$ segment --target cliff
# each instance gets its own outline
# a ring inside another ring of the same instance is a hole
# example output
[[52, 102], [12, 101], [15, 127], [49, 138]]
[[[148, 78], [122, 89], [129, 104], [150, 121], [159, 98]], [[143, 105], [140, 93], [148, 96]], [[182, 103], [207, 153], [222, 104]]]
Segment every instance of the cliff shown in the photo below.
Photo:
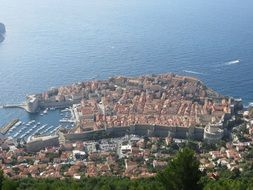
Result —
[[4, 24], [2, 23], [0, 23], [0, 33], [3, 34], [6, 32], [6, 29]]
[[4, 39], [4, 37], [1, 33], [0, 36], [0, 44]]
[[0, 44], [4, 39], [4, 34], [6, 33], [6, 29], [4, 24], [2, 23], [0, 23]]

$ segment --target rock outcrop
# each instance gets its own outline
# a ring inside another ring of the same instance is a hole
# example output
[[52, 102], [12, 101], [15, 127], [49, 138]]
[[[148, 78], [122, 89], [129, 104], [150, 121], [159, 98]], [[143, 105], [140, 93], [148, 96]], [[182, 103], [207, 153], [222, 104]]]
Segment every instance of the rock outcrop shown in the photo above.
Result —
[[6, 29], [4, 24], [0, 23], [0, 44], [4, 39], [4, 34], [6, 33]]
[[3, 34], [6, 32], [5, 25], [2, 23], [0, 23], [0, 33]]

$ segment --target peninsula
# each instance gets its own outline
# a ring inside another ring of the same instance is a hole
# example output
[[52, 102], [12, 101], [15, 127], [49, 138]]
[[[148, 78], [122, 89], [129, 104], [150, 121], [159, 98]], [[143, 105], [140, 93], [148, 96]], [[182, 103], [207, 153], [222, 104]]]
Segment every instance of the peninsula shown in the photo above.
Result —
[[237, 109], [242, 107], [241, 101], [221, 95], [206, 86], [199, 80], [195, 78], [187, 76], [181, 76], [171, 73], [165, 74], [130, 77], [126, 77], [120, 76], [116, 77], [112, 77], [107, 80], [96, 80], [77, 83], [70, 85], [57, 88], [52, 88], [46, 92], [27, 96], [27, 100], [21, 107], [26, 109], [29, 112], [34, 113], [42, 109], [55, 108], [64, 108], [69, 107], [73, 116], [73, 120], [65, 121], [74, 123], [75, 127], [64, 132], [64, 136], [65, 140], [80, 140], [92, 138], [104, 138], [105, 135], [113, 137], [121, 136], [130, 133], [142, 136], [157, 136], [161, 137], [172, 136], [176, 138], [192, 138], [200, 140], [204, 139], [211, 143], [217, 142], [226, 135], [226, 128]]
[[185, 127], [206, 125], [209, 121], [218, 121], [225, 114], [229, 114], [232, 112], [231, 107], [233, 99], [221, 95], [206, 86], [199, 80], [193, 77], [181, 76], [170, 73], [168, 74], [150, 75], [135, 77], [124, 77], [122, 76], [109, 78], [108, 80], [100, 80], [83, 82], [57, 88], [53, 88], [41, 94], [31, 95], [27, 97], [26, 105], [29, 112], [35, 112], [40, 109], [52, 107], [59, 108], [65, 107], [76, 104], [75, 111], [79, 119], [80, 125], [86, 128], [100, 129], [106, 127], [121, 126], [125, 126], [133, 124], [160, 124], [164, 125]]

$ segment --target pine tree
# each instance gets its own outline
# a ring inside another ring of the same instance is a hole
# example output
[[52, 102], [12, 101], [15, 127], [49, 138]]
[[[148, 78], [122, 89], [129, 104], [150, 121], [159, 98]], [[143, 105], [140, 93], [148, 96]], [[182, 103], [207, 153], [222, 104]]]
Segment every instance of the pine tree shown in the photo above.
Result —
[[184, 148], [177, 153], [176, 157], [172, 160], [170, 162], [164, 171], [160, 172], [157, 176], [159, 181], [163, 184], [166, 190], [196, 190], [201, 189], [200, 184], [198, 183], [202, 175], [199, 169], [199, 162], [195, 156], [194, 151], [188, 148]]
[[4, 179], [4, 175], [2, 170], [0, 168], [0, 190], [2, 190], [3, 183]]

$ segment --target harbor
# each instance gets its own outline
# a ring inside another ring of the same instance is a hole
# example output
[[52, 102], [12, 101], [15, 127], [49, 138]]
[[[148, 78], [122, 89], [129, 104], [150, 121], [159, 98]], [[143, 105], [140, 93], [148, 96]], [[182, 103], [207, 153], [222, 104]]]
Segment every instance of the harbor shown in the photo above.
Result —
[[[27, 114], [27, 118], [14, 119], [0, 128], [0, 133], [1, 133], [7, 137], [15, 139], [21, 142], [27, 142], [33, 137], [38, 136], [42, 136], [55, 135], [58, 131], [60, 129], [69, 129], [75, 126], [75, 124], [74, 126], [75, 121], [72, 114], [71, 109], [67, 108], [63, 109], [50, 108], [46, 108], [46, 109], [40, 111], [36, 113], [31, 114]], [[12, 107], [10, 108], [14, 108], [16, 107]]]

